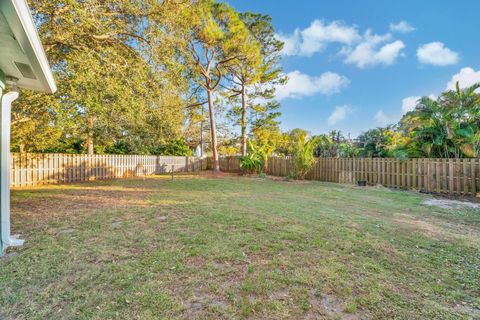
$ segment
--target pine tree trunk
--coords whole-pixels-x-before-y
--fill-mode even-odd
[[[94,154],[94,147],[93,140],[93,136],[90,131],[89,133],[88,131],[87,138],[87,142],[86,140],[87,148],[87,154],[92,155]]]
[[[209,113],[211,132],[212,147],[213,159],[213,171],[215,172],[219,172],[220,170],[219,159],[217,147],[217,136],[215,119],[214,108],[213,110],[212,94],[211,90],[207,90],[208,101]]]
[[[88,128],[86,141],[87,149],[87,154],[92,155],[94,154],[94,146],[93,131],[94,121],[92,117],[89,117],[87,121],[88,121]]]
[[[247,153],[247,130],[246,125],[247,127],[246,118],[246,93],[245,86],[246,85],[242,84],[242,91],[241,96],[242,100],[241,129],[242,156],[245,156]]]

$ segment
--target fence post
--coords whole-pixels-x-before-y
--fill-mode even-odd
[[[471,186],[471,190],[472,196],[476,197],[476,159],[470,159],[470,172]]]

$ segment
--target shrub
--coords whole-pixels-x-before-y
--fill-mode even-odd
[[[306,175],[315,163],[315,158],[313,152],[317,143],[316,139],[312,139],[308,140],[306,134],[301,134],[303,135],[299,136],[293,149],[293,164],[294,176],[298,179],[304,179]]]
[[[255,173],[259,173],[262,171],[264,163],[262,158],[260,155],[253,153],[244,156],[240,158],[240,167],[244,173],[254,174]]]
[[[255,174],[261,173],[264,167],[265,161],[264,153],[261,148],[257,149],[249,142],[249,152],[247,155],[240,157],[240,167],[244,173]]]

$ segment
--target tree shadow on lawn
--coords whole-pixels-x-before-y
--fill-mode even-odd
[[[448,280],[457,269],[465,273],[468,264],[475,265],[470,256],[457,262],[462,253],[471,254],[472,247],[455,248],[459,243],[455,237],[450,243],[408,225],[399,228],[398,213],[406,214],[409,219],[421,219],[422,201],[407,194],[387,193],[355,190],[343,185],[316,183],[294,184],[239,178],[211,179],[178,179],[171,183],[163,177],[108,181],[14,192],[13,215],[15,229],[27,232],[27,245],[5,264],[3,292],[0,301],[5,301],[5,312],[17,317],[75,318],[79,315],[96,318],[287,318],[318,318],[421,317],[436,315],[456,315],[474,314],[470,306],[464,310],[448,309],[445,300],[457,293],[459,300],[473,296],[472,283],[466,283],[467,289],[458,286],[463,276]],[[405,210],[410,201],[421,213]],[[368,201],[378,202],[373,212]],[[442,271],[447,259],[451,265]]]

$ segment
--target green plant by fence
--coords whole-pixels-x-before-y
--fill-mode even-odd
[[[386,187],[418,190],[428,192],[475,196],[480,188],[480,159],[469,158],[465,159],[435,159],[425,158],[401,160],[390,158],[318,158],[305,179],[313,180],[353,184],[360,180],[364,180],[371,185],[382,185]],[[270,157],[268,161],[268,174],[275,176],[287,176],[293,171],[293,162],[287,157]],[[235,172],[241,171],[237,157],[225,157],[220,160],[221,170]]]
[[[193,157],[162,156],[148,155],[95,155],[73,154],[41,154],[11,153],[10,187],[25,187],[48,184],[55,184],[106,179],[114,179],[165,173],[173,172],[193,172],[207,169],[207,160]]]

